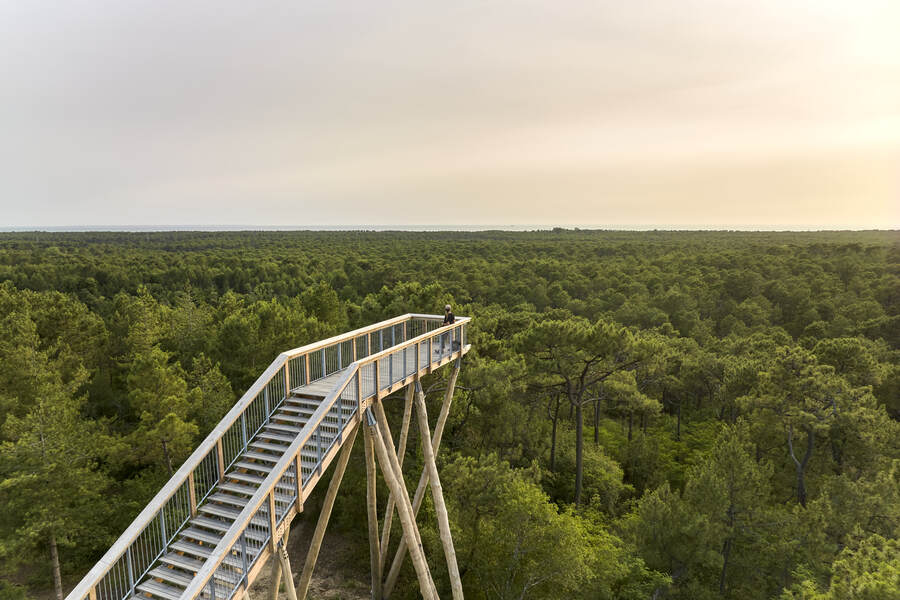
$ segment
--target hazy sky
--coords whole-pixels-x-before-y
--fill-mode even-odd
[[[0,0],[0,227],[70,225],[367,225],[452,224],[787,228],[900,228],[900,0],[732,0],[359,2],[97,1]]]

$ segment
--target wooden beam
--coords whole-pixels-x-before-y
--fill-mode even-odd
[[[381,600],[382,574],[382,565],[379,539],[378,534],[377,491],[377,475],[375,461],[374,443],[372,437],[372,432],[370,426],[364,426],[365,453],[367,480],[367,498],[368,532],[370,552],[371,590],[373,600]]]
[[[395,466],[396,455],[392,461],[384,439],[379,431],[382,427],[380,422],[373,432],[373,439],[377,457],[384,478],[390,487],[397,500],[398,513],[405,538],[414,541],[409,545],[411,558],[416,572],[420,587],[420,592],[425,600],[438,600],[421,544],[419,533],[412,513],[408,495],[402,477],[402,473],[398,474]]]
[[[299,600],[305,600],[313,572],[338,491],[340,486],[359,427],[353,424],[352,429],[347,438],[344,442],[325,498],[313,536],[298,586],[297,595]]]
[[[407,385],[406,389],[404,411],[400,435],[400,439],[398,449],[398,460],[401,470],[405,454],[408,436],[409,425],[411,418],[414,390],[413,385]],[[395,505],[395,499],[391,493],[388,499],[385,515],[380,546],[381,550],[380,563],[379,571],[383,571],[389,549],[392,521]],[[388,439],[393,447],[389,429],[386,429]],[[383,412],[383,408],[379,402],[378,406]]]
[[[296,591],[293,580],[293,576],[285,539],[283,538],[280,544],[278,555],[281,565],[281,571],[285,574],[284,579],[288,600],[297,600]]]
[[[269,592],[269,600],[278,600],[278,594],[282,576],[282,564],[278,557],[277,547],[273,555],[271,571],[272,569]],[[281,542],[286,548],[288,543],[290,534],[291,526],[289,521]]]
[[[188,476],[188,491],[189,499],[190,513],[192,517],[197,517],[197,506],[196,489],[194,476],[194,472],[192,470]]]
[[[434,454],[438,453],[442,437],[443,430],[447,421],[460,368],[460,362],[458,358],[450,376],[442,407],[436,424],[431,443]],[[385,597],[389,597],[396,583],[407,549],[407,538],[405,532],[396,551],[383,587],[383,593]],[[412,502],[413,518],[417,515],[423,501],[428,480],[427,471],[423,470]]]
[[[425,468],[428,473],[439,529],[440,537],[447,563],[453,597],[454,600],[463,600],[463,594],[460,576],[450,529],[448,514],[436,464],[434,451],[431,445],[431,435],[428,422],[424,393],[419,382],[416,381],[416,410],[423,450],[425,464]]]

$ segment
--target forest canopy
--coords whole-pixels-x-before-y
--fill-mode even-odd
[[[0,233],[0,598],[25,598],[69,591],[246,389],[281,351],[407,312],[438,313],[449,302],[457,315],[471,316],[471,353],[465,358],[439,461],[464,588],[469,598],[775,598],[783,599],[900,598],[900,234],[893,232],[750,233],[740,232],[621,232],[556,230],[528,232],[304,232]],[[361,569],[366,567],[365,466],[355,454],[338,502],[336,526],[359,539]],[[438,558],[441,551],[434,519],[422,518],[424,550]],[[396,597],[416,597],[415,573],[407,564]],[[423,385],[437,395],[446,375],[437,371]],[[405,460],[417,470],[423,462],[411,441]],[[434,574],[441,596],[450,589],[441,570]]]

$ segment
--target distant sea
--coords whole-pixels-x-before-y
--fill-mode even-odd
[[[838,231],[835,229],[812,225],[808,226],[795,226],[774,227],[770,225],[664,225],[620,225],[586,224],[557,224],[493,225],[488,224],[464,225],[459,224],[439,225],[429,224],[407,225],[309,225],[303,226],[267,225],[94,225],[72,226],[0,226],[0,232],[29,232],[33,231],[54,232],[140,232],[195,231],[213,232],[218,231],[464,231],[468,232],[483,231],[547,231],[556,228],[590,230],[631,231],[756,231],[764,232],[785,231]],[[879,228],[883,231],[896,230],[896,227]],[[872,230],[875,228],[861,228],[853,230]],[[840,231],[849,231],[849,227]]]

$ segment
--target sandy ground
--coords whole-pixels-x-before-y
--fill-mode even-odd
[[[307,600],[368,600],[370,596],[369,567],[368,562],[355,568],[350,563],[358,560],[359,554],[341,534],[333,531],[330,526],[325,535],[308,593]],[[315,527],[315,520],[305,515],[300,515],[293,520],[288,550],[296,584],[304,564],[311,537]],[[268,600],[271,575],[271,566],[265,566],[259,578],[251,585],[250,594],[252,600]],[[288,600],[282,584],[278,600]]]

